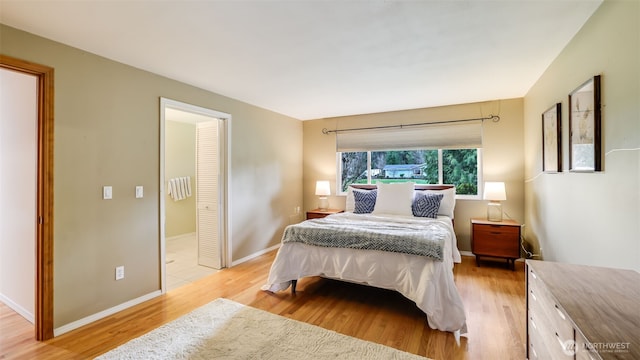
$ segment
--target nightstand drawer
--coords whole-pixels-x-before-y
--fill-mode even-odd
[[[306,212],[306,218],[307,220],[312,219],[323,218],[329,215],[344,212],[344,210],[336,209],[314,209],[316,210],[311,210]]]
[[[497,229],[489,228],[488,229],[484,226],[474,226],[473,233],[473,252],[476,254],[497,256],[498,257],[503,257],[520,258],[519,228],[515,227],[506,227]]]
[[[510,239],[515,236],[515,237],[519,237],[520,231],[520,226],[503,226],[497,225],[477,224],[473,224],[473,231],[476,236],[498,238],[505,237]]]
[[[307,219],[323,218],[327,216],[327,214],[323,214],[315,212],[307,212]]]
[[[513,220],[509,219],[497,222],[480,219],[471,219],[471,245],[473,254],[476,256],[476,262],[479,267],[480,261],[479,256],[490,257],[496,257],[506,259],[511,268],[515,270],[515,260],[520,258],[520,224]]]

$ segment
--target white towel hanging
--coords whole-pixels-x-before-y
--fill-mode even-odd
[[[170,180],[170,185],[172,193],[171,194],[172,199],[175,201],[181,200],[180,199],[177,184],[175,177]]]
[[[192,196],[192,191],[191,186],[190,175],[185,177],[179,177],[168,180],[167,185],[167,194],[175,201],[180,201]]]
[[[186,179],[186,193],[187,197],[191,197],[192,195],[191,187],[191,183],[190,176],[187,176]]]
[[[186,193],[184,177],[180,177],[179,179],[178,177],[179,191],[180,199],[182,200],[186,198]]]

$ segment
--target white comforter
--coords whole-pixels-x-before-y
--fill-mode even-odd
[[[445,222],[450,229],[450,240],[445,242],[443,262],[422,256],[371,250],[320,247],[298,243],[288,243],[282,244],[272,265],[267,283],[261,289],[274,292],[287,289],[292,281],[308,276],[320,276],[366,284],[377,287],[395,290],[414,302],[426,315],[430,327],[444,331],[466,333],[466,316],[462,301],[454,282],[452,269],[454,262],[460,262],[460,254],[457,248],[457,242],[450,218],[444,217],[432,219],[397,216],[379,216],[368,214],[341,213],[330,216],[340,216],[365,219],[372,221],[390,221],[396,223],[405,223],[418,224],[433,221]]]

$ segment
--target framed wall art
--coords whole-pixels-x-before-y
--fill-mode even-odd
[[[542,114],[542,134],[543,142],[542,146],[543,154],[543,171],[553,173],[562,171],[562,167],[561,124],[561,103],[557,103]]]
[[[570,171],[581,172],[602,171],[601,150],[601,98],[600,75],[597,75],[581,85],[569,94],[569,151]]]

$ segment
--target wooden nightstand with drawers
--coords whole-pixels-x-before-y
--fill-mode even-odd
[[[521,225],[517,222],[513,220],[504,220],[500,222],[477,219],[471,219],[471,245],[473,254],[476,256],[476,263],[479,267],[479,258],[482,256],[490,257],[505,258],[512,269],[515,269],[515,260],[520,258],[520,247]]]
[[[306,217],[308,221],[308,219],[323,218],[329,215],[344,212],[344,210],[336,209],[325,209],[323,210],[319,209],[315,209],[306,212]]]

